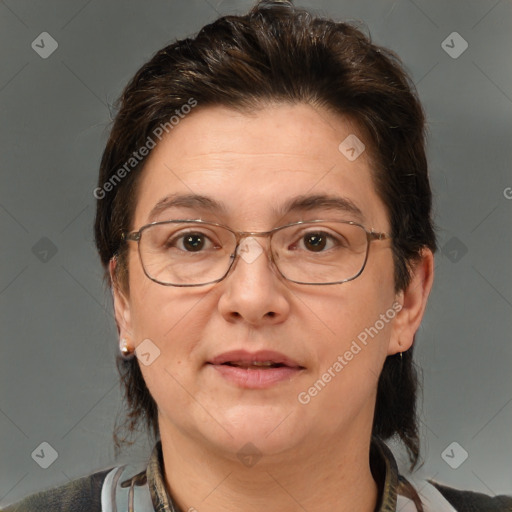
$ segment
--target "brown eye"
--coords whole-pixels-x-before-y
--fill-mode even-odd
[[[203,235],[199,234],[190,234],[183,237],[183,245],[184,249],[191,252],[195,252],[200,251],[204,247],[205,243],[205,239]]]
[[[214,244],[209,236],[201,232],[192,232],[188,232],[176,234],[168,239],[165,245],[165,249],[176,249],[184,253],[195,253],[204,252],[218,247]]]
[[[327,242],[325,233],[309,233],[303,237],[304,242],[304,246],[310,251],[317,252],[322,251],[325,247]]]

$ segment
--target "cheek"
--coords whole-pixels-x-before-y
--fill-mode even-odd
[[[343,370],[357,367],[361,375],[366,374],[378,375],[386,357],[390,334],[395,313],[393,308],[394,296],[393,266],[386,261],[379,265],[370,265],[356,280],[342,284],[343,292],[337,297],[324,298],[321,318],[323,325],[323,342],[317,346],[317,353],[320,364],[318,370],[321,374],[338,360],[338,356],[342,357]],[[353,378],[358,379],[356,372],[347,371]],[[320,298],[311,298],[309,302],[313,305]]]
[[[201,339],[204,335],[205,327],[211,316],[211,298],[207,290],[191,288],[180,288],[161,285],[149,280],[136,260],[130,268],[130,302],[131,320],[135,346],[148,339],[158,348],[154,350],[159,353],[157,365],[147,367],[147,372],[151,373],[160,367],[182,374],[186,368],[192,365],[198,365],[202,362],[199,352]]]
[[[140,289],[132,294],[132,307],[135,338],[140,341],[144,338],[150,338],[167,352],[179,352],[190,353],[208,317],[208,313],[204,309],[200,299],[178,289],[172,289],[151,283]]]
[[[134,315],[134,331],[136,343],[145,343],[150,354],[150,364],[144,364],[144,353],[139,359],[142,364],[139,364],[145,383],[161,410],[185,410],[190,404],[190,398],[187,391],[193,392],[195,384],[192,377],[199,369],[203,362],[200,356],[200,342],[203,334],[205,321],[208,317],[203,305],[197,297],[189,296],[180,289],[172,289],[151,282],[133,293],[132,304]],[[153,359],[152,352],[156,354]]]
[[[134,252],[131,256],[129,267],[130,305],[130,319],[133,332],[134,342],[137,345],[147,338],[157,345],[160,350],[167,346],[166,340],[173,334],[173,325],[178,323],[180,317],[184,317],[185,313],[182,309],[184,303],[177,300],[176,289],[160,285],[152,281],[145,275],[138,259],[138,255]]]
[[[356,280],[351,287],[347,282],[347,287],[337,300],[324,301],[324,322],[323,335],[311,340],[317,362],[305,384],[299,391],[297,396],[299,403],[306,404],[301,412],[311,419],[320,417],[329,418],[316,428],[324,429],[326,435],[338,431],[342,424],[362,415],[367,415],[370,423],[379,378],[386,356],[394,310],[390,310],[393,297],[378,294],[378,283],[356,286]]]
[[[321,344],[323,354],[342,354],[351,347],[353,342],[358,341],[366,348],[365,352],[377,350],[377,345],[384,344],[389,334],[391,316],[386,317],[386,321],[380,320],[391,307],[392,301],[376,300],[376,297],[370,297],[366,296],[360,300],[354,295],[348,300],[334,301],[324,309],[325,315],[324,343]],[[375,340],[376,343],[364,345],[368,340]],[[366,357],[358,356],[358,360]]]

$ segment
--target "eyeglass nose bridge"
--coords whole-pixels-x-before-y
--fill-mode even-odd
[[[231,254],[232,261],[224,277],[228,275],[235,266],[236,262],[239,258],[243,259],[246,263],[250,264],[257,260],[262,253],[266,253],[270,263],[274,265],[275,269],[282,275],[275,261],[272,249],[271,238],[274,233],[280,229],[279,228],[268,231],[260,232],[232,232],[235,236],[235,246],[232,256]],[[269,238],[268,248],[264,247],[255,239],[257,237]]]

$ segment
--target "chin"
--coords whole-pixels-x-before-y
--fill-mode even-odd
[[[272,457],[295,450],[295,448],[299,441],[292,438],[288,435],[284,436],[278,434],[267,436],[254,429],[246,431],[233,433],[233,438],[224,439],[214,438],[209,441],[214,445],[214,450],[219,452],[219,454],[233,461],[240,461],[244,466],[251,467],[257,462],[263,463],[267,461],[275,465],[275,457],[269,460],[268,457]]]
[[[304,424],[299,426],[294,418],[289,409],[266,406],[238,406],[236,410],[222,416],[216,416],[217,420],[222,424],[229,433],[223,430],[223,435],[219,438],[217,428],[212,441],[223,445],[230,451],[236,453],[247,444],[252,444],[264,454],[277,454],[292,448],[299,443]]]

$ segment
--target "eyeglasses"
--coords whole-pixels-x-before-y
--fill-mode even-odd
[[[318,220],[294,222],[265,232],[237,232],[221,224],[199,220],[169,220],[145,225],[137,231],[122,234],[122,240],[138,242],[138,250],[143,269],[148,278],[162,285],[182,287],[201,286],[221,281],[227,276],[239,255],[248,263],[252,263],[264,250],[255,237],[269,237],[269,256],[280,275],[291,282],[308,285],[324,285],[339,284],[355,279],[362,273],[368,258],[370,241],[390,239],[389,235],[368,230],[357,222]]]

